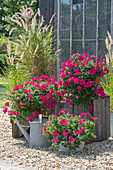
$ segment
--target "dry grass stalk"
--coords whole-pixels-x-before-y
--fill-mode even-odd
[[[106,55],[105,54],[106,60],[107,65],[111,65],[109,64],[113,62],[113,54],[112,56],[113,52],[113,48],[112,50],[113,46],[113,41],[111,36],[109,32],[107,30],[108,37],[106,37],[105,42],[107,51],[108,51]]]

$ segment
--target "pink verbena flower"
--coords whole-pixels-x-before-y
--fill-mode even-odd
[[[102,71],[100,74],[102,75],[106,75],[106,73]]]
[[[64,74],[63,72],[61,75],[61,78],[65,78],[66,76],[65,72]]]
[[[14,114],[12,110],[10,110],[9,112],[8,110],[8,115],[11,116]]]
[[[32,94],[27,94],[29,100],[33,99],[32,98]]]
[[[85,83],[84,79],[80,79],[79,82],[80,85],[84,85]]]
[[[66,110],[62,108],[58,113],[59,114],[63,114],[65,111]]]
[[[23,91],[24,94],[30,92],[32,90],[28,89],[29,90],[26,89],[24,90]]]
[[[55,139],[54,137],[53,142],[57,142],[56,143],[60,141],[56,138]]]
[[[18,111],[14,111],[14,113],[13,114],[17,116],[21,113]]]
[[[18,91],[19,90],[19,86],[17,84],[13,90],[14,91]]]
[[[77,72],[79,71],[79,69],[75,69],[72,71]]]
[[[68,125],[67,121],[65,119],[61,119],[60,122],[62,125]]]
[[[69,138],[68,136],[69,142],[70,143],[71,143],[75,141],[73,137],[71,135]]]
[[[86,128],[87,127],[83,126],[81,127],[81,131],[86,130]]]
[[[107,71],[107,73],[109,73],[109,69],[107,67],[103,69],[105,70],[103,71]]]
[[[89,74],[92,75],[96,73],[95,70],[94,66],[93,68],[89,70]]]
[[[46,131],[47,130],[44,126],[41,130],[42,131]]]
[[[27,120],[31,122],[33,121],[33,119],[30,115],[30,117],[27,117]]]
[[[81,86],[77,86],[77,89],[80,90],[83,88]]]
[[[56,131],[53,132],[53,137],[59,136],[57,135],[60,134]]]
[[[39,117],[39,113],[40,112],[36,111],[34,113],[33,111],[33,116],[38,117]]]
[[[68,136],[69,132],[63,131],[62,134],[64,136]]]
[[[92,119],[99,119],[96,117],[92,117]]]
[[[78,124],[82,124],[84,121],[85,120],[80,120],[79,119]]]
[[[77,130],[76,134],[80,134],[84,131],[81,130]]]
[[[90,112],[91,111],[93,110],[93,106],[91,105],[88,107]]]
[[[5,107],[8,107],[9,106],[9,102],[6,102],[5,105]]]
[[[7,108],[5,107],[3,107],[3,109],[4,115],[7,111]]]
[[[21,106],[25,105],[24,102],[20,101],[22,102],[19,102],[19,106]]]
[[[76,99],[80,98],[78,96],[78,95],[75,95]]]
[[[83,61],[85,58],[83,55],[80,55],[77,60]]]

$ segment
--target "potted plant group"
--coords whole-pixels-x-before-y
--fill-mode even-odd
[[[27,119],[30,123],[30,146],[46,146],[45,140],[46,140],[42,134],[41,130],[44,121],[40,119],[39,121],[39,117],[48,116],[51,112],[51,111],[60,99],[61,97],[62,99],[62,91],[61,93],[58,89],[58,85],[56,80],[53,76],[49,78],[48,77],[47,75],[41,75],[40,77],[36,77],[32,78],[30,82],[24,82],[24,84],[18,85],[16,85],[14,89],[8,95],[8,99],[10,100],[10,104],[8,101],[3,108],[3,112],[5,113],[7,112],[11,119],[16,122],[19,127],[24,134],[25,137],[26,133],[27,132],[24,132],[19,124],[19,122],[23,122]],[[39,129],[40,129],[40,133],[37,133]],[[29,139],[29,137],[26,138]],[[36,139],[36,140],[33,139],[37,138]]]
[[[60,82],[61,88],[62,88],[66,91],[65,95],[66,99],[66,103],[70,105],[70,106],[75,105],[83,104],[87,111],[93,111],[92,100],[93,100],[99,97],[97,96],[105,97],[105,93],[103,88],[101,87],[100,86],[99,81],[102,76],[106,75],[109,71],[108,67],[107,69],[104,59],[101,63],[100,59],[96,59],[94,55],[89,56],[88,52],[83,55],[81,55],[78,53],[74,54],[73,54],[67,62],[63,62],[62,64],[60,79],[59,84]]]
[[[49,121],[44,124],[42,129],[43,133],[47,138],[49,142],[52,142],[52,146],[57,147],[55,146],[60,146],[61,151],[67,151],[65,152],[74,151],[80,150],[80,145],[82,145],[81,149],[83,149],[84,143],[87,142],[88,142],[88,140],[94,137],[95,137],[94,133],[95,120],[97,119],[96,117],[92,117],[92,118],[84,112],[77,116],[72,115],[74,114],[67,113],[66,115],[65,110],[66,109],[61,109],[61,111],[57,114],[59,115],[52,115],[49,117]]]
[[[16,117],[20,122],[27,120],[31,122],[34,120],[38,119],[40,113],[43,116],[48,116],[51,111],[60,99],[62,97],[62,93],[58,90],[58,85],[56,80],[53,76],[49,78],[45,75],[41,75],[40,77],[36,77],[32,78],[30,82],[24,82],[24,84],[18,85],[16,85],[14,89],[8,94],[8,98],[10,102],[10,105],[8,101],[3,108],[3,112],[5,113],[8,112],[8,114],[11,118],[14,121]]]

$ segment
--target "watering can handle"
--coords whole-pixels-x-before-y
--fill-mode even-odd
[[[30,142],[30,137],[26,130],[25,130],[17,119],[13,120],[15,121],[18,127],[22,133],[25,137],[28,142]]]

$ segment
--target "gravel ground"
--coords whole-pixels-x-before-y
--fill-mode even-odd
[[[91,144],[87,144],[82,152],[74,153],[62,153],[58,148],[56,149],[51,148],[53,147],[47,148],[42,148],[44,149],[36,148],[38,149],[30,148],[29,149],[28,144],[24,138],[17,139],[13,139],[11,136],[11,125],[9,119],[7,115],[4,115],[1,111],[0,116],[0,162],[1,164],[2,160],[6,161],[4,163],[12,164],[14,166],[22,166],[32,170],[46,170],[50,169],[55,170],[103,170],[113,170],[113,138],[108,138],[110,139],[102,142],[95,142]],[[20,170],[25,170],[21,168]]]

